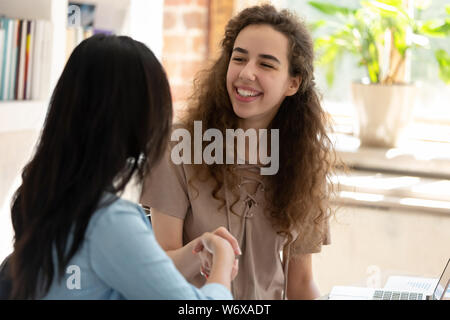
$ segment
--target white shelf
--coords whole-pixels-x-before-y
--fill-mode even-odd
[[[68,4],[67,0],[1,0],[0,5],[0,14],[10,17],[21,19],[28,19],[45,20],[50,22],[52,26],[49,36],[51,42],[51,46],[45,60],[42,64],[43,79],[48,79],[41,94],[42,97],[50,97],[51,93],[57,81],[64,66],[65,60],[65,48],[66,34],[65,29],[67,18],[67,10]],[[39,130],[43,124],[48,106],[48,101],[45,100],[41,101],[0,101],[0,133],[23,130]]]
[[[0,13],[12,18],[27,19],[31,19],[52,20],[52,12],[53,0],[38,0],[34,1],[26,0],[2,0],[0,3]]]
[[[0,133],[25,130],[40,130],[44,122],[48,105],[48,101],[0,101]]]

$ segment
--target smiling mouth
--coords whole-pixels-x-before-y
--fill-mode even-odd
[[[262,95],[262,92],[246,89],[240,88],[236,88],[236,91],[237,95],[243,98],[254,98],[259,96]]]

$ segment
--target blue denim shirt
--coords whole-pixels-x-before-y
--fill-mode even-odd
[[[206,285],[199,289],[187,282],[157,242],[149,221],[144,212],[137,204],[118,198],[113,203],[96,211],[91,218],[87,228],[83,244],[67,266],[65,275],[59,282],[55,276],[49,291],[42,299],[158,299],[183,299],[187,300],[202,299],[232,299],[231,293],[225,286],[215,283]]]

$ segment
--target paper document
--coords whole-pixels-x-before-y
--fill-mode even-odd
[[[432,294],[437,284],[438,280],[437,278],[407,277],[409,276],[390,276],[387,281],[383,289],[393,291],[407,291],[418,292],[430,295]]]
[[[329,300],[366,300],[371,299],[374,293],[374,289],[372,288],[359,287],[347,286],[334,286],[331,291],[329,295]]]

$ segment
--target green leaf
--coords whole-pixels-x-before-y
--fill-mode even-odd
[[[319,51],[319,56],[316,61],[318,65],[323,67],[325,72],[326,81],[329,87],[331,87],[334,81],[335,69],[337,62],[341,56],[343,48],[338,42],[333,36],[323,38],[319,38],[315,40],[315,49]]]
[[[308,26],[309,30],[311,30],[313,32],[327,24],[325,20],[318,20],[316,21],[312,22],[314,23],[309,23]]]
[[[435,56],[438,62],[439,68],[439,76],[446,84],[450,84],[450,56],[445,50],[441,49],[436,51],[435,52]]]
[[[320,43],[317,48],[321,48],[323,52],[317,60],[320,65],[331,64],[333,64],[336,57],[336,54],[339,49],[339,48],[333,41],[329,40],[325,44],[324,42],[321,46]]]
[[[325,14],[330,15],[342,14],[345,15],[353,14],[356,10],[347,7],[339,6],[328,3],[313,1],[309,1],[308,4]]]
[[[362,1],[363,6],[372,8],[372,9],[377,11],[380,13],[390,14],[399,12],[398,11],[398,9],[394,6],[390,4],[385,3],[382,1],[378,1],[369,0],[365,1]]]
[[[398,8],[403,7],[403,0],[376,0],[375,2],[381,3]]]
[[[413,20],[405,9],[401,1],[393,1],[371,0],[364,0],[366,1],[361,1],[361,5],[372,12],[378,14],[383,19],[391,18],[397,21],[407,21],[411,24]]]
[[[446,5],[445,9],[447,14],[449,14],[450,16],[450,5]]]
[[[406,53],[406,50],[410,47],[407,45],[406,38],[406,33],[401,31],[405,31],[403,30],[399,31],[398,28],[396,31],[395,29],[393,34],[394,38],[394,43],[395,47],[398,51],[402,57],[404,57]]]
[[[325,78],[326,76],[326,81],[328,86],[331,87],[334,82],[334,77],[335,65],[330,63],[330,64],[327,65],[326,69]]]
[[[367,70],[371,83],[375,83],[379,82],[380,71],[379,64],[379,55],[375,39],[375,36],[369,28],[366,28],[362,30],[364,32],[364,36],[362,40],[361,47],[362,62],[365,66]]]
[[[379,82],[379,77],[380,71],[379,66],[378,59],[375,59],[376,56],[378,58],[378,51],[376,47],[375,43],[371,43],[370,45],[369,43],[369,48],[370,56],[373,58],[368,61],[367,68],[370,80],[373,83]]]
[[[378,1],[367,0],[365,1],[361,1],[361,5],[366,8],[370,9],[370,10],[379,14],[383,16],[392,16],[397,14],[399,10],[395,7],[385,3]]]
[[[448,18],[443,21],[441,20],[430,20],[425,22],[419,29],[420,32],[426,35],[434,37],[445,37],[450,36],[450,18]]]

